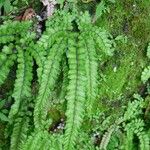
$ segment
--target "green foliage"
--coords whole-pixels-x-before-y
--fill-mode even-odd
[[[2,7],[4,7],[4,11],[6,14],[9,13],[9,12],[12,8],[10,0],[1,0],[0,3],[0,11]]]
[[[13,66],[15,58],[16,58],[15,54],[10,55],[12,54],[6,54],[4,51],[9,47],[6,48],[5,46],[0,54],[0,67],[1,71],[0,78],[0,85],[2,85],[7,77],[9,73],[10,68]]]
[[[150,60],[150,43],[148,45],[147,52],[147,56]]]
[[[9,115],[11,122],[10,127],[14,124],[11,139],[11,149],[19,149],[28,136],[28,131],[33,130],[29,128],[29,123],[33,118],[35,130],[39,132],[46,131],[53,122],[52,118],[49,118],[48,113],[53,106],[52,104],[55,99],[54,94],[55,87],[61,72],[61,66],[68,68],[68,73],[63,75],[62,87],[67,86],[62,100],[68,104],[65,113],[67,118],[66,122],[64,138],[64,149],[74,149],[75,144],[85,115],[84,112],[86,111],[89,118],[93,112],[93,106],[96,100],[97,93],[98,59],[113,55],[113,50],[112,45],[114,41],[109,39],[110,35],[104,30],[92,25],[90,16],[87,12],[83,13],[79,17],[76,11],[69,12],[65,11],[57,11],[47,22],[45,31],[37,42],[35,44],[35,33],[30,32],[31,22],[13,22],[11,26],[8,21],[0,27],[1,32],[1,41],[3,57],[2,57],[6,62],[8,54],[12,57],[15,55],[14,61],[15,60],[17,64],[16,79],[12,96],[14,100]],[[34,116],[30,115],[30,111],[28,110],[32,104],[32,72],[33,58],[37,66],[37,79],[39,86],[38,94],[35,100],[34,111]],[[10,67],[14,64],[9,62],[7,69],[5,66],[4,78],[9,73]],[[67,66],[61,65],[63,60]],[[2,84],[5,80],[2,77]],[[7,42],[10,45],[6,46]],[[1,67],[4,67],[4,62]]]
[[[118,143],[117,148],[120,148],[128,150],[133,150],[135,145],[134,140],[138,138],[139,141],[138,146],[143,150],[148,150],[150,147],[150,143],[149,138],[147,132],[146,123],[143,119],[142,116],[144,115],[142,111],[142,110],[145,106],[144,100],[138,95],[133,96],[136,98],[134,101],[128,103],[128,105],[123,117],[119,118],[119,120],[116,120],[114,124],[109,127],[103,136],[102,140],[100,144],[100,149],[107,149],[107,147],[110,147],[111,142],[117,133],[118,131],[122,133],[119,135],[118,135],[120,140],[122,137],[123,139],[124,140],[120,141],[120,146]],[[117,142],[117,139],[114,141]],[[137,147],[137,142],[136,145]],[[121,131],[122,130],[124,131]]]
[[[114,40],[116,40],[116,50],[114,56],[106,63],[101,65],[103,71],[104,72],[100,71],[100,76],[101,76],[99,84],[99,97],[102,101],[101,100],[101,104],[103,108],[107,105],[108,110],[110,109],[109,106],[113,108],[117,106],[119,107],[123,105],[122,103],[125,102],[126,104],[126,98],[130,97],[132,95],[137,92],[139,92],[139,88],[141,84],[142,83],[140,79],[142,70],[146,63],[142,51],[138,50],[137,49],[136,45],[133,44],[133,41],[130,41],[131,39],[126,40],[127,36],[126,38],[118,37]],[[137,68],[137,63],[139,67]]]
[[[110,12],[110,8],[106,5],[107,1],[113,3],[115,3],[115,0],[103,0],[97,5],[95,15],[95,21],[103,15],[101,14],[107,13],[105,12]]]
[[[11,137],[11,145],[10,149],[13,150],[20,149],[22,144],[24,143],[27,137],[27,133],[29,125],[28,126],[29,120],[27,117],[21,116],[21,118],[19,118],[15,119],[13,130]]]
[[[0,100],[0,119],[2,122],[6,122],[9,121],[8,116],[7,118],[8,110],[4,108],[6,101],[7,100]]]
[[[142,108],[144,107],[144,103],[142,98],[140,97],[138,96],[140,95],[134,95],[135,99],[136,97],[137,99],[131,102],[128,102],[128,104],[126,112],[124,114],[124,119],[127,120],[138,118],[136,117],[139,116],[141,113],[142,115]]]
[[[148,80],[150,77],[150,66],[149,66],[147,67],[146,67],[142,73],[141,78],[141,79],[144,84],[147,80],[148,82]],[[150,45],[149,43],[147,50],[147,57],[150,58]]]
[[[35,149],[40,150],[40,149],[45,150],[50,150],[48,149],[55,150],[60,150],[62,149],[61,144],[62,137],[60,134],[59,136],[51,135],[46,131],[36,131],[34,132],[30,135],[28,139],[22,148],[22,150],[31,150]]]
[[[9,121],[10,119],[8,126],[13,127],[13,129],[11,137],[11,145],[10,149],[15,150],[19,149],[21,144],[25,141],[25,138],[27,135],[28,126],[29,118],[25,116],[28,112],[27,107],[31,106],[30,105],[30,101],[27,100],[31,98],[31,91],[32,71],[32,67],[33,61],[29,51],[28,50],[28,45],[35,37],[29,31],[31,26],[31,22],[19,22],[13,21],[15,22],[5,22],[0,28],[0,38],[2,50],[1,53],[1,68],[2,74],[1,72],[0,78],[1,84],[3,84],[9,73],[11,68],[14,64],[14,61],[17,65],[16,78],[13,92],[12,97],[14,100],[14,102],[9,113]]]
[[[140,119],[136,119],[134,120],[133,120],[125,126],[126,135],[126,139],[125,148],[127,150],[133,149],[133,144],[134,134],[138,137],[140,144],[139,142],[140,148],[142,150],[148,150],[150,148],[149,143],[150,143],[148,135],[144,130],[144,121]]]
[[[58,45],[61,44],[62,40],[63,39],[58,40],[57,38],[57,42],[59,43],[54,44],[52,48],[51,47],[51,51],[48,56],[43,69],[44,70],[42,75],[41,86],[40,84],[39,94],[36,101],[35,110],[35,125],[37,128],[41,128],[39,127],[44,125],[43,124],[45,121],[46,113],[48,108],[45,108],[48,102],[48,100],[52,93],[49,92],[52,91],[53,91],[54,86],[56,78],[57,79],[59,71],[59,64],[61,60],[61,56],[63,55],[64,47],[65,49],[64,45],[60,45],[62,46]]]
[[[0,28],[0,67],[1,71],[0,76],[0,84],[3,89],[13,69],[17,72],[14,73],[15,79],[11,95],[12,103],[6,108],[10,111],[5,113],[5,105],[3,101],[0,102],[0,117],[4,126],[6,126],[6,137],[9,144],[5,149],[16,150],[32,150],[37,149],[42,150],[75,150],[73,149],[94,150],[102,149],[107,150],[120,149],[135,150],[133,149],[149,150],[150,143],[149,136],[149,121],[147,117],[149,114],[149,105],[147,101],[138,95],[134,95],[134,100],[127,94],[128,98],[122,97],[123,89],[131,86],[124,86],[129,85],[132,81],[134,74],[139,71],[142,65],[137,69],[136,63],[140,62],[136,54],[136,45],[130,43],[120,36],[116,37],[114,40],[112,35],[106,29],[96,26],[88,12],[81,12],[76,9],[76,4],[72,0],[66,2],[62,1],[58,1],[61,6],[61,10],[57,10],[46,22],[44,31],[39,39],[36,38],[35,27],[31,21],[24,21],[20,22],[14,21],[8,21],[3,23]],[[106,15],[105,11],[109,11],[107,4],[116,2],[111,0],[101,1],[96,10],[96,18],[104,19],[102,13]],[[117,100],[125,102],[124,100],[128,101],[128,105],[119,109],[115,107],[118,114],[114,114],[112,106],[107,106],[110,100]],[[147,81],[148,77],[144,77],[148,75],[146,70],[143,76],[143,81]],[[115,57],[110,58],[114,53],[116,46],[119,52],[115,52]],[[83,1],[83,3],[95,3],[90,1]],[[106,104],[101,105],[106,98]],[[28,5],[28,1],[23,1]],[[144,98],[145,93],[141,93]],[[66,6],[62,9],[63,4]],[[135,52],[131,54],[131,50]],[[113,113],[110,116],[109,112]],[[147,55],[149,58],[149,51]]]
[[[66,98],[68,102],[67,108],[68,106],[68,108],[66,112],[66,116],[68,117],[66,124],[65,143],[64,147],[66,150],[69,149],[73,149],[74,144],[75,146],[75,141],[77,137],[79,128],[80,128],[83,117],[84,108],[85,98],[85,80],[86,82],[85,73],[85,67],[84,69],[85,63],[85,58],[84,53],[85,55],[85,49],[81,48],[83,47],[82,36],[80,36],[78,37],[80,42],[77,43],[79,44],[74,43],[73,39],[78,38],[75,36],[73,36],[68,42],[70,46],[69,46],[68,50],[69,50],[68,58],[69,58],[70,69],[68,75],[70,81],[69,81],[67,97]]]
[[[30,55],[26,52],[22,51],[22,49],[18,47],[17,50],[18,48],[18,56],[17,61],[18,63],[17,78],[15,81],[14,90],[12,97],[13,97],[15,101],[13,105],[12,106],[10,113],[10,119],[12,114],[12,116],[13,116],[18,113],[19,107],[21,106],[22,100],[27,99],[31,97],[31,90],[30,86],[31,88],[32,72],[32,59]]]

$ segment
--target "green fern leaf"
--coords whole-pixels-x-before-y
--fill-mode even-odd
[[[147,56],[150,60],[150,43],[148,45],[147,52]]]
[[[23,150],[35,150],[33,149],[40,150],[62,150],[61,146],[60,145],[61,142],[59,142],[61,141],[56,139],[59,137],[59,139],[62,139],[60,134],[59,136],[58,134],[58,137],[52,136],[54,135],[50,135],[47,131],[39,131],[39,130],[34,132],[31,134],[32,135],[28,137],[27,141],[23,144],[22,149]]]
[[[37,73],[38,75],[38,80],[40,84],[41,82],[41,81],[43,70],[44,63],[45,59],[45,54],[46,56],[45,51],[43,45],[42,47],[40,43],[36,44],[36,45],[32,43],[30,43],[30,45],[28,49],[28,50],[31,55],[35,60],[37,65],[38,65]]]
[[[8,22],[4,22],[2,26],[1,24],[0,31],[0,44],[4,44],[9,43],[13,41],[18,40],[17,36],[18,38],[19,36],[19,40],[20,38],[21,33],[22,35],[28,33],[29,30],[31,26],[31,22],[28,21],[24,22],[12,21],[14,22],[10,21],[6,21]],[[27,36],[22,36],[25,37]],[[22,32],[23,31],[25,32]]]
[[[86,57],[86,65],[85,63],[86,69],[87,83],[87,87],[86,92],[87,100],[86,105],[88,114],[92,115],[92,109],[96,99],[97,91],[96,93],[97,87],[97,78],[98,72],[97,74],[98,66],[96,58],[96,51],[94,45],[95,47],[95,44],[92,38],[91,40],[89,35],[89,38],[85,41]]]
[[[100,29],[102,28],[94,27],[93,30],[93,38],[96,43],[97,47],[96,50],[97,48],[97,54],[103,58],[103,57],[106,58],[106,56],[112,56],[114,51],[114,48],[112,47],[113,45],[113,41],[109,39],[111,37],[110,34],[109,34],[104,30]]]
[[[128,130],[126,131],[125,142],[124,140],[125,143],[124,145],[125,147],[124,146],[125,150],[133,150],[133,143],[134,133],[132,131]]]
[[[107,133],[106,131],[102,138],[100,145],[100,149],[103,150],[107,150],[108,146],[109,143],[112,138],[114,132],[116,132],[119,128],[119,124],[121,124],[124,120],[122,117],[115,121],[115,124],[112,125],[107,129]]]
[[[54,88],[54,85],[56,80],[58,76],[60,63],[61,60],[64,52],[65,52],[65,43],[62,38],[58,39],[57,38],[57,43],[54,44],[51,49],[46,61],[45,62],[42,76],[41,85],[40,87],[38,96],[36,102],[34,113],[34,117],[35,127],[38,129],[40,129],[44,127],[45,125],[44,120],[45,122],[46,116],[48,109],[49,103],[48,105],[48,100],[51,95]],[[61,42],[63,41],[64,43]]]
[[[93,29],[93,27],[91,23],[91,18],[88,12],[85,12],[80,16],[78,21],[77,21],[79,29],[81,33],[80,37],[81,37],[84,43],[84,47],[82,48],[85,48],[86,56],[86,60],[85,64],[86,72],[87,83],[86,90],[86,96],[87,100],[86,104],[87,110],[87,114],[90,116],[92,113],[93,106],[95,102],[97,93],[96,91],[97,89],[97,78],[98,72],[97,74],[98,65],[97,60],[95,43],[92,37],[93,33],[91,32]]]
[[[107,8],[105,5],[105,1],[103,0],[97,5],[96,10],[95,18],[96,20],[102,16],[103,12],[105,12]]]
[[[143,99],[137,99],[131,102],[130,100],[128,103],[127,109],[125,113],[124,114],[124,120],[127,120],[125,121],[137,118],[138,115],[142,114],[141,108],[142,109],[144,105],[143,106],[144,102],[143,104]]]
[[[19,47],[17,48],[18,50],[18,57],[17,62],[18,60],[17,78],[15,81],[15,85],[13,95],[13,97],[15,101],[11,108],[9,117],[11,118],[15,115],[16,115],[18,111],[20,106],[21,106],[22,100],[27,98],[31,97],[31,88],[32,72],[32,57],[28,54],[27,50],[26,52]]]
[[[58,96],[58,99],[60,103],[63,103],[64,102],[67,91],[67,87],[69,82],[68,75],[68,71],[69,69],[66,62],[67,58],[65,56],[64,59],[62,61],[63,65],[62,63],[62,72],[63,76],[62,74],[62,79],[59,80],[63,80],[60,88],[60,92]]]
[[[135,133],[138,137],[140,141],[140,149],[143,150],[149,150],[150,147],[149,142],[150,144],[149,138],[147,134],[145,134],[144,127],[144,121],[140,119],[136,119],[134,120],[133,120],[125,126],[125,131],[127,131],[127,137],[128,143],[126,144],[127,148],[125,149],[130,149],[132,150],[133,142],[133,136]],[[130,147],[128,146],[130,145]],[[130,144],[129,143],[130,141]]]
[[[20,150],[20,149],[22,145],[25,141],[27,137],[28,125],[29,127],[28,122],[29,124],[29,118],[27,117],[22,117],[24,116],[17,118],[15,121],[15,122],[12,135],[11,136],[11,145],[10,150]]]
[[[150,141],[149,137],[147,133],[143,131],[144,132],[139,133],[138,135],[140,142],[140,149],[143,150],[149,150],[150,148]]]
[[[85,73],[85,52],[84,43],[81,36],[80,38],[79,36],[79,40],[78,44],[76,42],[75,44],[74,38],[77,38],[76,35],[72,35],[69,40],[68,54],[69,62],[69,67],[70,69],[68,74],[69,78],[69,82],[67,95],[66,100],[67,98],[67,109],[66,114],[67,118],[66,125],[66,129],[64,143],[64,149],[67,150],[73,150],[74,148],[75,142],[79,132],[79,128],[80,129],[83,117],[84,110],[85,96],[85,80],[86,82]]]
[[[0,78],[0,85],[2,85],[7,77],[11,67],[13,66],[15,58],[16,58],[16,55],[15,54],[9,55],[6,54],[2,52],[0,54],[0,71],[1,69]]]
[[[141,79],[144,84],[150,77],[150,66],[147,67],[147,69],[146,67],[142,73]]]
[[[41,131],[37,131],[39,132],[34,132],[34,133],[30,135],[25,143],[24,145],[23,143],[22,150],[30,150],[37,149],[39,147],[39,143],[41,143],[43,135],[43,132]],[[48,139],[46,134],[44,134],[44,137]]]

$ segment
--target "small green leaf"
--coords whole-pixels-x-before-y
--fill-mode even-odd
[[[8,117],[4,115],[4,114],[0,112],[0,120],[3,121],[7,121],[5,122],[9,121]]]
[[[3,109],[0,111],[4,114],[8,114],[9,111],[7,109]]]
[[[141,79],[143,83],[147,82],[147,81],[150,77],[150,66],[146,67],[148,68],[145,68],[143,72],[142,71]]]
[[[5,104],[5,100],[0,100],[0,109],[2,109]]]
[[[10,47],[5,45],[2,50],[5,54],[11,54],[11,52],[12,52]]]
[[[10,13],[9,12],[11,9],[11,4],[9,0],[5,0],[4,5],[4,9],[6,13]]]
[[[105,2],[102,0],[98,5],[96,9],[96,13],[95,16],[97,20],[100,16],[101,18],[101,16],[103,12],[104,10],[105,12],[106,7],[105,6]]]
[[[147,56],[150,60],[150,42],[147,49]]]

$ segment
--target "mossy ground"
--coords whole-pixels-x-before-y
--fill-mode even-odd
[[[150,9],[149,11],[150,0],[145,0],[141,1],[135,0],[121,0],[109,5],[110,12],[104,14],[96,21],[96,25],[106,29],[112,34],[115,39],[121,39],[116,41],[116,46],[114,54],[108,61],[103,64],[100,63],[99,69],[100,75],[99,90],[99,96],[97,100],[97,104],[95,104],[95,117],[99,118],[92,122],[89,122],[89,126],[87,126],[88,122],[84,123],[86,124],[85,131],[88,128],[93,129],[97,128],[96,124],[97,124],[96,120],[101,120],[101,122],[111,115],[110,122],[112,122],[121,116],[123,111],[123,107],[127,105],[128,101],[133,100],[133,94],[137,93],[145,97],[147,96],[147,89],[146,84],[144,85],[141,81],[141,74],[143,70],[149,63],[146,54],[147,45],[148,45],[150,37]],[[85,4],[84,3],[83,7],[86,11],[88,9],[94,12],[95,3]],[[105,113],[105,117],[99,115]],[[121,38],[117,37],[121,35]],[[99,107],[96,109],[97,105]]]
[[[107,62],[103,66],[99,66],[102,73],[102,77],[101,81],[99,85],[99,100],[101,109],[105,108],[106,110],[110,108],[116,110],[119,106],[119,108],[127,103],[130,98],[131,100],[134,93],[138,93],[144,95],[146,91],[146,87],[141,81],[141,74],[144,68],[148,63],[146,56],[146,50],[150,37],[150,15],[150,11],[148,8],[148,4],[150,4],[150,1],[123,0],[121,1],[116,1],[116,3],[110,5],[110,13],[105,14],[100,18],[96,22],[97,25],[105,28],[110,31],[113,36],[116,37],[119,35],[121,35],[128,39],[126,42],[122,41],[121,40],[117,42],[116,49],[113,57]]]

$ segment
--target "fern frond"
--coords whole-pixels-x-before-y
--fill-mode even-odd
[[[92,31],[93,31],[93,38],[96,43],[97,47],[97,52],[99,56],[100,54],[100,56],[105,58],[107,56],[112,56],[114,51],[113,44],[113,40],[110,39],[111,35],[107,32],[106,31],[101,29],[102,28],[94,27]]]
[[[87,100],[86,104],[87,112],[89,115],[89,117],[92,113],[92,111],[93,105],[96,99],[96,95],[97,81],[97,70],[98,65],[96,57],[96,53],[95,44],[94,40],[93,40],[91,32],[92,28],[91,22],[91,18],[88,12],[86,12],[82,14],[81,17],[79,17],[78,25],[81,33],[83,37],[82,37],[84,41],[84,46],[86,53],[86,64],[85,62],[86,72],[87,83],[86,90],[86,96]]]
[[[150,43],[148,45],[147,52],[147,56],[150,60]]]
[[[124,114],[124,120],[128,121],[127,120],[138,118],[136,117],[141,114],[142,114],[142,110],[140,109],[142,109],[144,105],[143,106],[144,102],[143,104],[143,99],[137,99],[131,102],[130,100],[128,103],[127,109],[125,113]]]
[[[61,146],[61,142],[60,142],[62,138],[61,139],[61,135],[58,135],[57,137],[48,133],[47,131],[41,131],[37,130],[39,131],[35,131],[30,135],[25,143],[24,145],[23,143],[22,150],[35,150],[33,149],[40,150],[62,150]],[[59,140],[56,139],[60,138],[59,139]]]
[[[15,37],[15,36],[14,33],[15,35],[15,30],[12,30],[17,26],[17,22],[11,23],[13,22],[5,22],[3,23],[5,24],[1,25],[0,30],[0,44],[3,44],[14,41]]]
[[[0,31],[0,44],[4,44],[14,41],[19,39],[17,37],[24,33],[28,33],[26,32],[30,29],[31,25],[31,22],[26,21],[26,22],[10,21],[6,21],[8,22],[4,22],[2,26],[1,24]]]
[[[31,55],[34,59],[37,65],[38,65],[37,74],[38,78],[38,82],[41,83],[41,81],[43,70],[44,62],[46,58],[44,57],[46,56],[44,47],[42,46],[40,42],[36,43],[38,44],[30,43],[30,44],[28,48],[28,50]]]
[[[95,44],[93,40],[94,39],[90,39],[90,36],[89,34],[87,37],[89,36],[89,38],[86,40],[85,41],[86,57],[86,63],[85,65],[86,69],[87,85],[86,91],[87,101],[86,103],[87,111],[88,114],[91,115],[93,111],[92,111],[94,107],[93,108],[96,99],[97,91],[96,93],[97,88],[97,84],[98,68],[98,64],[96,59],[96,55]]]
[[[87,132],[84,132],[83,130],[79,132],[81,133],[78,135],[77,143],[76,141],[77,145],[76,143],[75,148],[77,150],[96,150],[95,147],[94,143],[93,145],[93,140],[95,139],[91,138],[91,134],[90,136]]]
[[[134,119],[136,120],[133,120],[125,126],[125,131],[127,131],[127,139],[129,142],[127,144],[128,146],[130,141],[130,145],[132,147],[133,144],[131,144],[132,143],[134,142],[132,141],[133,139],[133,134],[136,134],[138,137],[140,141],[140,149],[143,150],[149,150],[150,146],[149,144],[150,144],[149,138],[147,134],[145,133],[144,128],[144,124],[143,120],[139,119]],[[129,146],[126,147],[129,148]]]
[[[51,97],[52,91],[53,91],[55,82],[57,79],[60,67],[60,62],[62,58],[63,54],[65,51],[65,47],[66,47],[65,43],[66,42],[62,43],[63,42],[61,41],[65,39],[59,38],[61,39],[57,39],[57,41],[52,47],[46,61],[45,60],[44,67],[42,76],[41,85],[39,91],[39,93],[36,101],[34,113],[34,119],[35,127],[38,129],[40,129],[44,127],[45,125],[44,120],[45,122],[48,106],[48,100],[50,95]]]
[[[115,128],[113,125],[107,130],[107,131],[104,135],[101,141],[100,145],[100,149],[103,150],[107,150],[107,147],[110,140],[113,132],[114,132]]]
[[[72,22],[76,17],[76,14],[71,13],[66,11],[67,10],[63,10],[61,11],[56,11],[54,15],[50,18],[49,19],[46,24],[48,30],[47,31],[47,32],[54,31],[55,31],[56,34],[58,31],[71,31],[73,29]]]
[[[15,58],[16,58],[16,55],[14,54],[8,55],[2,52],[0,54],[0,71],[1,69],[0,78],[0,86],[3,84],[9,73],[11,67],[13,66]]]
[[[46,140],[50,139],[48,138],[48,134],[43,134],[43,132],[40,132],[36,133],[32,138],[31,136],[32,140],[31,138],[29,142],[30,142],[29,146],[28,144],[26,148],[23,149],[26,150],[24,149],[29,150],[38,149],[38,148],[41,143],[41,141],[45,141],[45,145],[46,144]]]
[[[108,128],[107,133],[106,131],[102,138],[100,145],[100,149],[103,150],[107,150],[108,145],[113,135],[111,135],[119,129],[119,126],[124,120],[122,117],[115,121],[115,124],[112,125]]]
[[[32,72],[32,57],[27,53],[29,52],[25,51],[19,47],[17,48],[18,50],[18,55],[17,53],[18,58],[17,60],[18,64],[17,75],[17,79],[15,81],[15,85],[13,95],[14,101],[15,99],[14,103],[11,108],[9,116],[11,118],[15,115],[16,115],[18,111],[20,106],[21,106],[22,100],[27,98],[31,97],[31,88]]]
[[[64,37],[64,32],[71,30],[72,30],[72,21],[74,18],[74,17],[71,13],[67,13],[64,11],[59,12],[58,10],[52,17],[48,18],[50,19],[46,22],[46,29],[39,40],[36,44],[31,44],[30,52],[35,60],[38,66],[38,71],[37,69],[39,83],[41,83],[41,76],[43,73],[43,67],[45,59],[46,59],[45,56],[49,54],[50,50],[50,47],[52,47],[56,40],[60,38],[58,37]],[[52,36],[49,36],[50,35]]]
[[[148,68],[145,68],[143,72],[142,71],[141,79],[144,84],[150,77],[150,66],[146,67]]]
[[[84,112],[85,94],[85,84],[86,80],[85,75],[85,58],[86,60],[85,53],[84,42],[81,36],[79,38],[78,44],[74,42],[76,41],[73,40],[77,38],[76,35],[72,35],[68,42],[69,42],[68,52],[69,66],[70,69],[68,74],[69,80],[68,90],[66,98],[67,100],[67,104],[66,117],[67,115],[66,127],[64,143],[64,149],[67,150],[73,150],[74,148],[75,142],[79,132],[79,130],[81,126],[82,121]]]
[[[61,69],[62,73],[62,78],[59,80],[64,80],[60,82],[63,82],[61,84],[60,91],[58,97],[59,102],[62,103],[64,102],[67,91],[67,87],[69,82],[68,75],[68,73],[69,69],[66,61],[67,59],[65,56],[64,59],[62,61],[62,71]]]
[[[97,6],[96,8],[95,19],[96,20],[102,16],[102,14],[106,12],[107,10],[106,4],[104,0],[102,0]]]
[[[114,43],[111,36],[107,31],[96,26],[92,26],[91,22],[91,18],[88,12],[86,12],[80,16],[78,21],[78,25],[81,32],[88,32],[90,35],[90,37],[87,37],[91,39],[92,38],[95,43],[96,49],[97,54],[101,56],[102,58],[102,55],[105,59],[106,56],[112,56],[114,51],[113,45]]]
[[[10,150],[18,150],[20,149],[22,145],[25,141],[27,137],[27,133],[29,125],[28,122],[29,124],[29,118],[25,116],[23,116],[18,118],[17,118],[14,123],[13,134],[12,132],[11,139],[11,145]]]
[[[125,142],[124,145],[125,150],[133,150],[133,140],[134,136],[133,131],[129,130],[126,131],[125,141],[123,142]]]
[[[82,14],[78,17],[77,21],[78,27],[81,33],[83,32],[87,32],[85,33],[89,32],[88,33],[92,31],[93,27],[91,23],[91,18],[88,12],[87,11],[83,13],[80,13]]]
[[[150,141],[149,137],[147,133],[143,131],[144,132],[138,133],[138,135],[140,142],[140,149],[143,150],[149,150],[150,148]]]
[[[43,133],[42,131],[37,131],[39,132],[35,132],[29,136],[26,142],[22,147],[22,150],[30,150],[37,149],[38,148],[40,143],[41,143],[42,139],[43,138],[49,139],[47,137],[47,133],[46,135],[45,133],[43,137]]]

